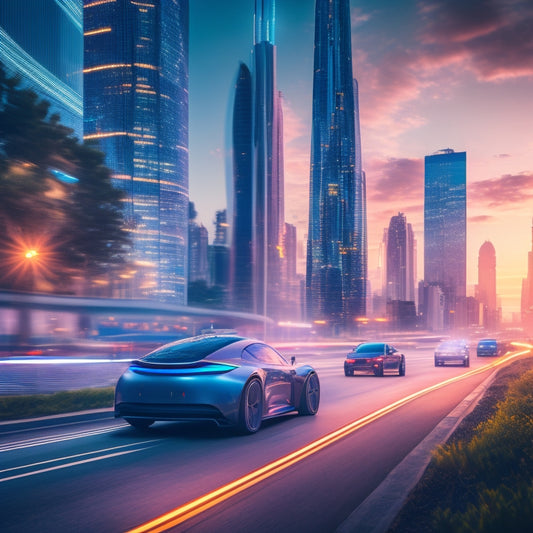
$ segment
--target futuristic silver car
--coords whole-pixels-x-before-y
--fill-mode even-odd
[[[254,433],[259,429],[263,420],[295,411],[302,415],[314,415],[318,412],[320,397],[320,386],[317,372],[309,365],[296,365],[293,357],[291,364],[273,348],[260,341],[232,335],[202,335],[164,345],[131,364],[117,382],[115,394],[115,417],[122,417],[133,426],[144,430],[157,420],[175,421],[194,420],[210,420],[221,426],[233,426],[243,433]]]

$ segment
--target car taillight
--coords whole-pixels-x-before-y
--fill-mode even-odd
[[[347,358],[346,361],[348,363],[355,363],[355,359],[351,359]]]

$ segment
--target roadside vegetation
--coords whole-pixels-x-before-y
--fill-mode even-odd
[[[390,533],[411,532],[498,533],[505,531],[510,533],[530,531],[533,517],[533,359],[528,358],[502,369],[478,406],[462,423],[449,441],[435,451],[432,461],[391,528]]]
[[[0,396],[0,420],[4,421],[37,417],[102,408],[111,408],[113,404],[114,394],[114,387],[107,387],[105,388],[90,388],[73,391],[64,391],[51,394],[44,394],[17,396]]]

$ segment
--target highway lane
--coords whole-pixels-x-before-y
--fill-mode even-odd
[[[296,353],[299,362],[309,362],[317,368],[322,385],[322,403],[317,417],[290,417],[266,423],[259,433],[244,438],[208,425],[158,423],[145,435],[114,419],[3,434],[0,441],[0,504],[2,515],[2,531],[126,531],[235,480],[318,439],[342,426],[367,415],[417,391],[493,362],[472,357],[472,368],[454,367],[434,368],[431,349],[405,349],[408,360],[406,377],[345,377],[341,368],[346,348],[316,349],[311,353],[301,350]],[[272,531],[333,531],[407,453],[456,405],[488,375],[486,371],[415,400],[283,471],[261,482],[203,514],[177,526],[175,531]]]

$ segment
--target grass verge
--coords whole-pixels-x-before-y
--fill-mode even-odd
[[[0,396],[0,420],[3,421],[45,416],[94,409],[112,407],[114,398],[114,387],[107,387],[105,388],[90,388],[73,391],[63,391],[50,394],[44,394],[17,396]]]
[[[410,495],[406,503],[388,533],[421,533],[430,532],[477,533],[516,532],[529,531],[533,520],[533,359],[529,358],[514,363],[500,371],[484,396],[472,413],[466,417],[447,443],[437,449],[424,475]]]

